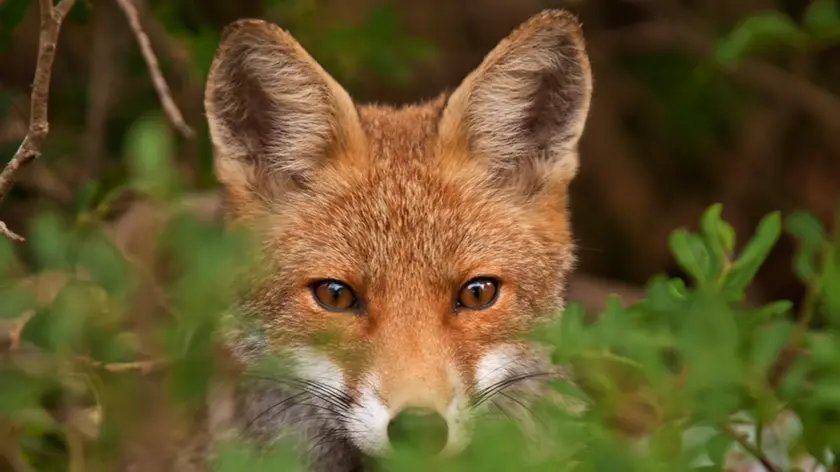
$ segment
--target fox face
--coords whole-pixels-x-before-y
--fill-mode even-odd
[[[259,229],[261,267],[244,302],[262,325],[260,346],[268,351],[289,353],[296,362],[295,375],[311,388],[314,384],[330,408],[331,430],[365,453],[378,456],[391,450],[401,437],[427,434],[432,452],[455,453],[469,443],[469,424],[478,407],[509,386],[546,373],[520,335],[562,308],[567,276],[574,264],[574,247],[567,210],[568,186],[578,170],[577,143],[583,131],[593,84],[578,20],[564,11],[547,11],[533,17],[505,38],[455,90],[427,102],[397,108],[355,104],[346,91],[285,31],[264,21],[240,20],[226,28],[208,78],[205,103],[215,155],[215,171],[225,191],[229,221]]]

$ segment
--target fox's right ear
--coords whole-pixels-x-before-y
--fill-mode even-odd
[[[563,183],[571,180],[578,169],[577,147],[588,113],[592,91],[592,77],[581,28],[576,17],[564,10],[547,10],[530,18],[497,45],[451,95],[442,114],[439,129],[442,142],[450,148],[466,148],[467,154],[490,171],[491,175],[529,185],[550,180]]]
[[[270,200],[291,187],[305,186],[317,169],[338,154],[345,154],[355,146],[359,146],[363,136],[353,101],[347,93],[303,48],[290,34],[273,24],[259,20],[240,20],[226,27],[211,67],[205,92],[205,103],[211,139],[214,146],[216,175],[227,191],[234,213],[253,212],[261,200]]]

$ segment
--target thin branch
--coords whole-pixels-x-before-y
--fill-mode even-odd
[[[175,127],[186,137],[192,137],[195,133],[186,123],[180,111],[172,98],[171,93],[160,69],[158,61],[152,48],[148,37],[140,23],[138,10],[131,0],[116,0],[124,13],[136,38],[162,105],[166,114]]]
[[[165,362],[161,360],[149,360],[129,362],[124,362],[110,363],[98,361],[84,357],[80,357],[79,360],[93,367],[100,368],[113,373],[119,373],[133,371],[138,371],[144,374],[150,373],[165,366]]]
[[[77,0],[62,0],[54,7],[51,0],[39,0],[40,12],[40,32],[38,54],[30,101],[30,114],[27,134],[13,157],[0,174],[0,202],[13,186],[15,173],[21,168],[36,158],[40,156],[42,144],[49,132],[48,115],[48,102],[50,81],[60,27],[66,15]],[[0,221],[0,234],[16,241],[23,241],[24,238],[11,231],[4,223]]]
[[[762,451],[748,441],[744,436],[729,425],[724,424],[720,426],[722,432],[731,437],[748,453],[758,460],[768,472],[781,472],[781,469],[770,461]]]

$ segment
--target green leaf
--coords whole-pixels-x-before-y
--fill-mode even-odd
[[[742,299],[744,291],[751,282],[773,247],[777,242],[781,232],[781,218],[779,212],[773,212],[763,218],[759,223],[754,237],[748,241],[740,255],[732,264],[723,281],[723,291],[728,300],[735,301]]]
[[[0,293],[0,319],[11,319],[18,318],[26,312],[36,308],[36,302],[34,293],[30,290],[26,288],[17,286],[8,288]]]
[[[33,224],[29,241],[36,259],[43,268],[72,268],[75,242],[72,230],[60,217],[54,214],[43,214],[36,217]]]
[[[38,399],[40,391],[40,386],[37,380],[17,370],[10,370],[4,368],[0,370],[0,400],[0,414],[9,414],[20,413],[22,409],[34,408],[38,407]]]
[[[676,310],[686,299],[685,295],[675,288],[673,282],[660,274],[651,278],[648,283],[646,290],[645,304],[652,310],[658,312],[670,312]]]
[[[701,227],[703,235],[719,257],[723,257],[734,249],[735,239],[734,229],[721,218],[722,204],[717,203],[711,206],[704,212],[701,218]]]
[[[28,321],[24,328],[22,335],[23,339],[45,349],[62,353],[76,352],[80,349],[86,349],[85,342],[90,320],[102,316],[104,306],[103,293],[98,287],[84,282],[72,281],[64,285],[48,308],[39,310],[35,317]]]
[[[0,238],[0,278],[10,277],[19,266],[20,262],[18,261],[12,241],[7,238]]]
[[[753,52],[771,47],[776,47],[782,45],[796,45],[802,40],[802,33],[796,25],[788,16],[776,11],[768,11],[754,14],[741,21],[730,33],[719,40],[714,53],[715,60],[725,63],[737,62]]]
[[[212,470],[219,472],[238,472],[246,470],[250,472],[273,472],[277,471],[290,472],[303,472],[305,469],[300,459],[284,441],[280,441],[267,448],[257,448],[247,443],[227,441],[218,446],[218,453],[214,455]]]
[[[127,262],[120,251],[107,236],[96,230],[81,243],[78,265],[86,271],[91,281],[101,286],[110,294],[115,297],[126,297],[129,293],[128,280],[130,276],[130,270]]]
[[[672,233],[669,239],[669,246],[679,265],[696,281],[702,285],[710,281],[714,276],[711,256],[703,240],[699,235],[691,233],[683,229],[678,229]]]
[[[717,433],[706,442],[705,447],[706,452],[710,460],[717,466],[723,466],[726,454],[734,443],[734,439],[729,434],[723,433]]]
[[[816,38],[823,40],[834,40],[840,38],[840,7],[836,0],[814,0],[805,11],[803,18],[803,24],[806,31]]]
[[[794,264],[794,270],[796,274],[802,281],[807,283],[813,280],[816,276],[818,271],[814,266],[816,257],[826,237],[822,224],[818,218],[812,214],[807,212],[797,212],[790,214],[785,221],[786,230],[798,239],[799,246],[795,255]]]
[[[174,172],[173,155],[175,149],[174,136],[163,117],[156,113],[145,116],[134,123],[130,129],[126,138],[126,151],[129,166],[135,186],[141,190],[156,198],[164,198],[169,196],[176,187],[177,177]]]
[[[787,300],[781,300],[769,303],[758,310],[763,321],[774,318],[790,313],[793,307],[793,303]]]
[[[823,271],[823,275],[822,298],[827,316],[836,327],[840,327],[840,247],[832,247],[827,250],[826,259],[826,265]]]
[[[557,362],[567,360],[585,347],[587,336],[585,331],[584,322],[586,315],[583,305],[578,303],[574,303],[567,306],[556,325],[558,328],[556,333],[551,333],[549,342],[556,348],[551,357]]]
[[[754,341],[750,355],[750,359],[751,365],[763,372],[770,368],[791,337],[793,330],[792,324],[786,320],[778,320],[768,325],[760,328],[750,335]]]

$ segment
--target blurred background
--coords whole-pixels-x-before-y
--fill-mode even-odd
[[[807,209],[829,224],[840,195],[840,7],[836,0],[243,0],[135,0],[141,22],[184,119],[197,133],[185,139],[166,119],[136,41],[116,1],[79,0],[63,25],[54,67],[49,108],[50,133],[43,147],[43,156],[19,173],[16,185],[0,206],[0,220],[25,235],[32,216],[49,209],[72,213],[105,207],[104,216],[117,223],[131,208],[132,196],[121,189],[138,146],[170,154],[191,192],[215,192],[216,186],[202,100],[205,77],[223,26],[242,17],[261,17],[285,27],[360,101],[403,103],[430,98],[457,84],[503,36],[525,19],[544,8],[567,8],[582,20],[594,69],[595,96],[581,147],[582,169],[572,188],[573,218],[580,249],[579,297],[603,285],[632,293],[655,273],[679,274],[668,249],[668,234],[679,226],[695,227],[703,210],[717,201],[743,243],[766,212]],[[27,131],[29,94],[38,43],[38,6],[31,0],[0,0],[0,163],[11,158]],[[762,269],[749,297],[756,302],[787,298],[799,301],[803,291],[790,269],[794,243],[785,235]],[[150,126],[163,132],[148,138]]]

